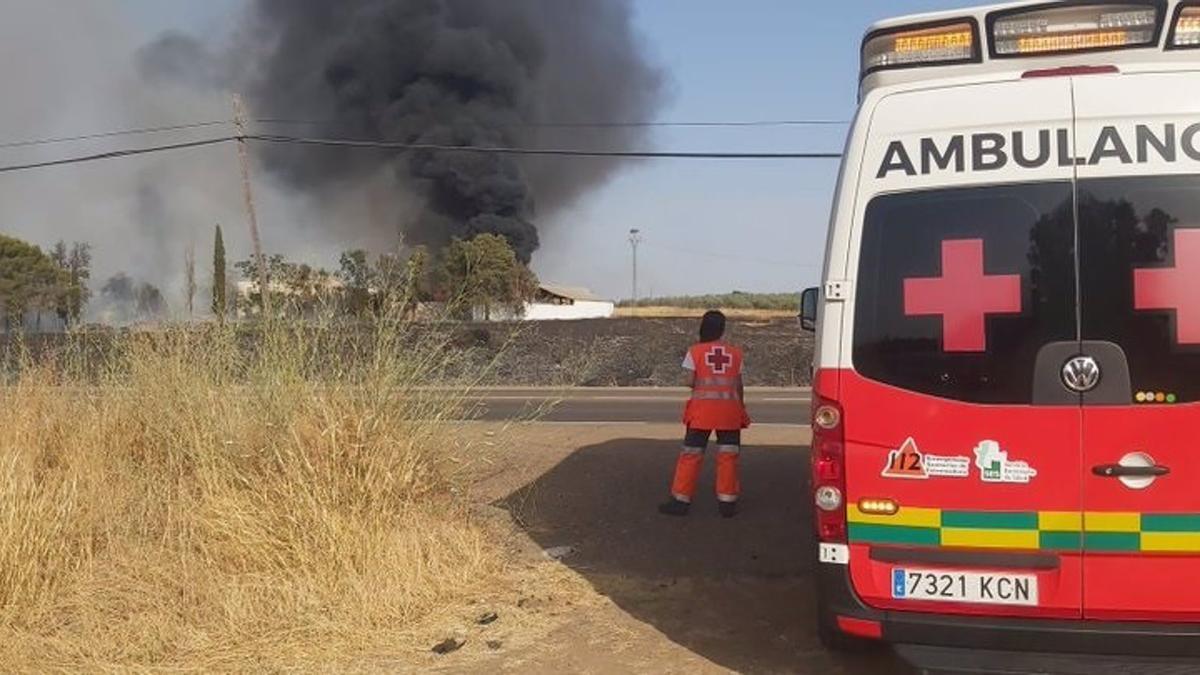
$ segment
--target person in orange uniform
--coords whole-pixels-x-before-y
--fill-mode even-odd
[[[744,389],[742,375],[743,355],[740,349],[723,341],[726,324],[726,316],[718,311],[709,311],[702,317],[699,342],[690,347],[682,365],[690,373],[691,396],[686,405],[683,420],[687,430],[682,450],[678,458],[671,490],[671,498],[658,508],[664,515],[683,516],[688,515],[703,461],[703,456],[711,436],[716,433],[717,467],[716,490],[720,515],[728,519],[736,515],[740,488],[738,464],[741,446],[741,430],[750,426],[750,420],[744,404]]]

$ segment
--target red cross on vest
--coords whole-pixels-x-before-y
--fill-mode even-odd
[[[723,346],[719,345],[710,350],[704,358],[714,374],[721,375],[725,374],[727,370],[733,363],[734,359],[728,354]]]
[[[1176,266],[1169,268],[1147,268],[1134,270],[1134,305],[1136,310],[1169,310],[1174,312],[1176,343],[1183,345],[1200,344],[1200,296],[1195,289],[1200,288],[1200,229],[1176,229],[1174,235],[1173,255]]]
[[[743,358],[740,348],[721,342],[707,342],[693,345],[689,350],[690,361],[695,370],[693,390],[684,412],[684,421],[690,428],[705,430],[738,430],[749,426],[749,421],[740,393]]]
[[[1021,313],[1022,309],[1021,275],[986,275],[984,271],[984,243],[982,239],[950,240],[942,242],[942,276],[938,278],[912,278],[904,280],[904,294],[905,314],[909,316],[941,316],[943,325],[943,350],[947,352],[985,352],[987,344],[985,320],[988,315]]]

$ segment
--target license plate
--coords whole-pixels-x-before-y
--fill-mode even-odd
[[[1027,606],[1036,606],[1038,602],[1038,578],[1032,575],[982,572],[945,571],[908,568],[892,568],[892,595],[893,599]]]

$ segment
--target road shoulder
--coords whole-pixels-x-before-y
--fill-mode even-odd
[[[817,646],[811,619],[811,563],[805,555],[803,489],[808,431],[800,428],[765,428],[748,432],[744,459],[745,512],[731,522],[718,518],[710,494],[699,500],[689,519],[664,519],[653,508],[665,493],[678,443],[677,425],[588,426],[544,424],[479,425],[474,426],[481,440],[495,444],[490,470],[476,482],[477,498],[510,512],[514,538],[522,540],[532,582],[508,600],[499,620],[488,629],[471,626],[463,614],[457,629],[473,636],[458,654],[422,657],[420,669],[442,672],[623,673],[857,673],[896,672],[891,658],[848,659],[831,657]],[[562,561],[549,561],[543,550],[554,550]],[[703,489],[711,489],[711,475],[706,475]]]

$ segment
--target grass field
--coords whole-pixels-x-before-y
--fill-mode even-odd
[[[87,336],[77,336],[52,357],[19,360],[0,375],[0,662],[9,671],[339,669],[363,656],[403,649],[408,632],[435,612],[502,591],[512,582],[512,566],[470,511],[467,477],[484,453],[447,423],[465,393],[421,388],[460,351],[435,334],[404,342],[404,326],[380,325],[371,349],[340,343],[339,332],[268,328],[255,351],[241,348],[233,331],[217,327],[125,336],[98,364],[84,359]]]

